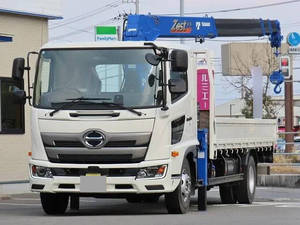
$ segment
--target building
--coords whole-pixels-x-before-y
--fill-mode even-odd
[[[26,59],[28,51],[38,51],[41,46],[48,41],[48,20],[61,19],[61,5],[60,0],[49,0],[45,1],[29,0],[24,1],[12,0],[2,0],[0,3],[0,77],[11,77],[13,59],[17,57],[23,57]],[[26,103],[25,110],[25,131],[13,132],[9,130],[0,129],[0,182],[26,180],[28,176],[28,159],[27,155],[31,148],[30,131],[30,107]],[[36,56],[32,56],[31,67],[35,69],[35,64]],[[34,74],[34,69],[31,72],[30,84],[32,85]],[[24,73],[25,85],[25,90],[27,90],[27,75]]]

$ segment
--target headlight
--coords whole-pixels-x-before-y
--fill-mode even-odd
[[[53,176],[53,175],[50,168],[39,166],[31,165],[31,170],[32,176],[37,177],[52,178]]]
[[[136,179],[151,178],[163,178],[165,176],[167,169],[167,165],[160,165],[162,166],[157,166],[142,168],[137,172]]]

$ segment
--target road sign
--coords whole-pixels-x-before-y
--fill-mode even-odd
[[[287,39],[287,43],[291,46],[295,47],[299,45],[300,43],[300,37],[299,33],[295,32],[292,32],[288,34]]]
[[[119,40],[118,35],[118,27],[116,26],[96,26],[95,29],[95,40],[98,41],[117,41]]]
[[[300,55],[300,47],[289,47],[289,52],[287,53],[295,55]]]

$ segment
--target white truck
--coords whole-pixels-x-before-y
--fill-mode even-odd
[[[167,209],[169,213],[185,213],[189,208],[192,194],[198,189],[198,205],[201,210],[206,209],[206,191],[215,186],[219,186],[222,203],[251,203],[254,198],[256,183],[256,163],[272,162],[277,129],[276,120],[220,118],[215,117],[213,69],[208,52],[196,49],[189,49],[184,45],[171,45],[164,42],[134,41],[120,42],[56,44],[47,44],[40,49],[34,85],[33,102],[31,111],[32,147],[29,165],[31,191],[40,192],[41,203],[46,214],[61,214],[65,212],[70,198],[72,208],[79,208],[79,196],[111,198],[126,198],[128,202],[155,202],[164,194]],[[14,60],[13,80],[23,80],[24,59],[18,58]],[[25,92],[15,87],[14,95],[24,100]],[[129,20],[127,31],[132,31]]]

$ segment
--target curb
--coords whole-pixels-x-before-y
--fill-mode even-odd
[[[11,198],[11,196],[9,195],[4,195],[0,194],[0,200],[10,200]]]
[[[258,175],[257,178],[257,184],[258,186],[275,187],[281,187],[296,188],[300,188],[300,174],[274,174],[270,175]]]
[[[29,180],[16,180],[12,181],[4,181],[2,182],[1,180],[0,185],[2,185],[5,184],[3,185],[10,184],[20,184],[29,183]]]
[[[11,195],[18,194],[23,194],[28,193],[30,192],[29,183],[28,181],[12,181],[8,182],[0,182],[0,200],[5,200],[9,199]]]

